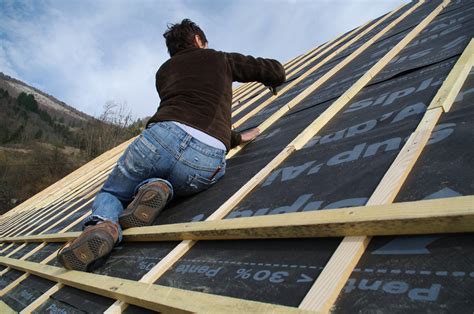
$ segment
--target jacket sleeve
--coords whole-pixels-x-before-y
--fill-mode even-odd
[[[239,145],[240,145],[241,141],[241,134],[232,130],[231,131],[231,142],[230,147],[231,149]]]
[[[225,53],[229,65],[232,72],[233,81],[244,82],[249,82],[256,81],[268,86],[276,87],[285,82],[286,76],[285,71],[281,63],[274,59],[256,58],[251,56],[247,56],[237,53]]]

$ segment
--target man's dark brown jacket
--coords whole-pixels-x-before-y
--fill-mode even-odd
[[[156,74],[156,85],[161,101],[158,111],[147,123],[163,121],[177,121],[202,131],[222,141],[228,150],[240,144],[241,139],[238,133],[231,131],[232,81],[245,82],[259,81],[265,85],[275,87],[281,85],[285,80],[285,72],[282,66],[278,61],[270,59],[256,58],[235,53],[225,53],[210,49],[190,48],[178,52],[160,67]]]

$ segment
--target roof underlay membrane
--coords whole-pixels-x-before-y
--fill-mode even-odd
[[[235,219],[235,225],[249,216],[269,221],[273,215],[338,213],[342,207],[356,207],[350,215],[376,204],[397,213],[393,204],[405,204],[413,212],[432,206],[448,213],[459,201],[466,205],[471,214],[464,219],[452,220],[437,219],[444,227],[436,229],[437,223],[421,223],[406,233],[400,223],[400,233],[387,231],[393,223],[388,219],[378,229],[367,226],[366,233],[353,234],[350,223],[344,232],[336,232],[330,237],[306,237],[300,227],[279,239],[253,239],[249,230],[229,240],[183,240],[158,241],[159,237],[133,240],[132,236],[115,248],[105,265],[90,274],[62,270],[56,260],[56,251],[62,244],[61,236],[80,231],[82,219],[88,215],[93,198],[129,141],[94,160],[0,218],[0,292],[3,310],[49,312],[111,312],[140,313],[152,310],[213,311],[329,311],[337,313],[356,312],[441,312],[470,313],[474,308],[474,242],[472,222],[474,183],[474,74],[472,68],[474,21],[474,2],[468,0],[446,1],[414,1],[289,61],[286,65],[287,80],[275,97],[264,87],[253,82],[234,89],[233,126],[240,131],[259,126],[263,131],[257,140],[228,154],[226,176],[207,191],[189,198],[174,201],[157,219],[151,233],[168,224]],[[39,237],[55,234],[60,239],[26,243],[14,238],[25,236]],[[443,90],[453,93],[450,105],[443,94]]]

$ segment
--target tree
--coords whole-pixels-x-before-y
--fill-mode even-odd
[[[0,88],[0,99],[3,98],[7,98],[7,100],[10,96],[8,90],[4,90],[3,88]]]
[[[41,129],[37,129],[39,130],[35,133],[34,138],[37,139],[41,139],[43,134],[43,131]]]
[[[9,137],[8,142],[14,142],[20,140],[23,133],[25,129],[24,125],[20,125],[16,131]]]
[[[97,121],[91,122],[84,128],[83,128],[81,133],[83,137],[81,141],[81,148],[84,149],[89,158],[94,157],[112,148],[138,134],[140,131],[132,126],[133,118],[130,110],[125,103],[117,103],[110,101],[103,106],[103,111],[99,116]]]
[[[30,111],[37,113],[39,108],[38,105],[37,101],[35,100],[34,95],[30,94],[27,94],[23,92],[21,93],[20,93],[17,99],[17,104],[25,108]]]

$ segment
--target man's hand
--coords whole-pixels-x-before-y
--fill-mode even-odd
[[[260,134],[260,130],[258,128],[254,128],[247,131],[241,133],[241,144],[249,142],[253,140]]]
[[[268,86],[267,86],[274,96],[276,96],[278,92],[277,91],[276,87]]]

